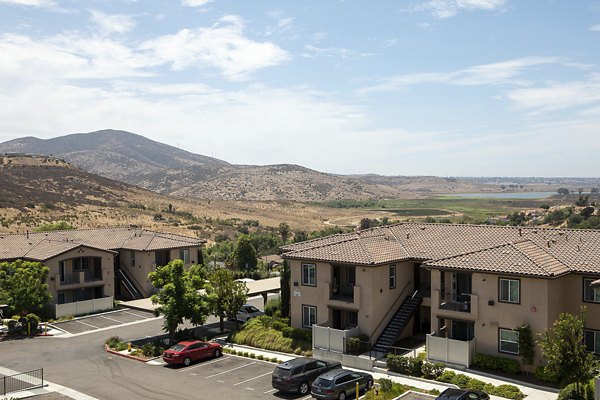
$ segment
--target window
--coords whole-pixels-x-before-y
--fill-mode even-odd
[[[389,268],[389,285],[390,289],[392,289],[396,288],[396,265],[391,265]]]
[[[88,257],[82,257],[78,258],[74,258],[72,262],[73,262],[73,270],[74,272],[87,271],[90,269],[90,261]]]
[[[358,313],[356,312],[349,311],[347,315],[347,320],[348,318],[347,325],[353,327],[359,326],[358,325]]]
[[[302,264],[302,285],[311,286],[316,286],[316,265],[314,264]]]
[[[584,300],[585,302],[589,302],[600,303],[600,288],[593,288],[591,287],[591,283],[597,279],[594,278],[585,278],[583,279],[584,287]]]
[[[312,306],[303,305],[303,316],[302,323],[303,327],[310,328],[311,328],[313,324],[316,324],[316,307]]]
[[[305,370],[306,372],[316,370],[320,368],[316,361],[314,362],[310,362],[312,363],[307,364]]]
[[[498,301],[501,302],[515,303],[518,304],[520,303],[520,280],[516,279],[511,279],[499,278],[499,297]]]
[[[189,249],[180,249],[179,254],[179,258],[186,264],[190,262],[190,254]]]
[[[356,268],[354,267],[349,267],[347,270],[347,285],[350,286],[354,286],[356,282]]]
[[[519,345],[518,341],[519,337],[518,332],[513,330],[499,328],[499,352],[513,354],[519,354]]]
[[[600,355],[600,331],[590,330],[585,329],[585,342],[587,350],[599,355]]]
[[[135,267],[135,252],[133,251],[131,251],[129,252],[130,256],[130,267]]]

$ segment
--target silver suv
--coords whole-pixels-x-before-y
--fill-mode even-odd
[[[344,400],[352,396],[356,393],[357,383],[359,392],[363,390],[368,391],[373,385],[373,376],[367,373],[340,369],[335,369],[320,375],[313,383],[311,389],[311,394],[314,398],[326,400],[335,400],[333,399]]]

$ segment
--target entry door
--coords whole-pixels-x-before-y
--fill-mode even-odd
[[[333,328],[336,329],[341,329],[341,310],[334,309],[333,311],[332,309]]]
[[[453,276],[453,301],[460,302],[469,301],[471,297],[467,295],[471,293],[471,274],[467,273],[455,273]]]
[[[460,340],[465,341],[471,341],[474,337],[474,322],[452,321],[452,339]]]

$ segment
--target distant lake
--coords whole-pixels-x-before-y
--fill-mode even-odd
[[[447,194],[443,196],[462,198],[484,198],[507,199],[539,199],[548,198],[552,196],[557,194],[557,192],[520,192],[508,193],[504,192],[498,193],[484,192],[486,193],[473,193],[451,194]]]

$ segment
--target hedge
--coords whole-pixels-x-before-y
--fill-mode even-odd
[[[495,371],[500,371],[511,374],[515,374],[519,373],[521,369],[518,361],[514,359],[478,353],[475,356],[475,364],[481,368],[490,370]]]

